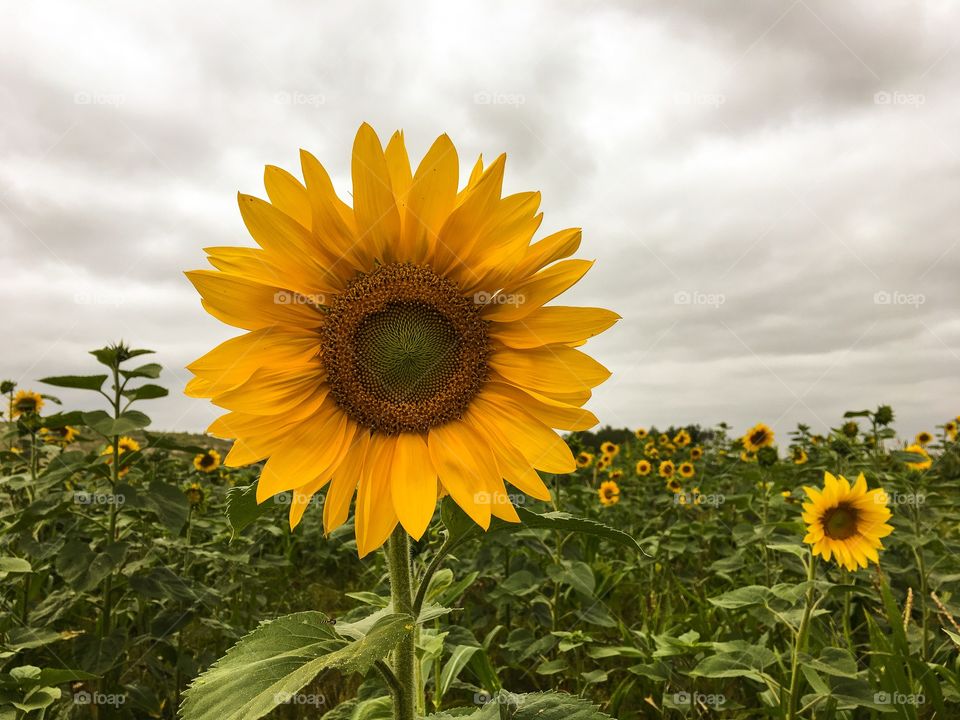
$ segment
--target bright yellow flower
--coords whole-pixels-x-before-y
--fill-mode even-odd
[[[676,445],[680,447],[684,447],[691,442],[691,437],[688,432],[684,429],[682,429],[674,436],[673,441]]]
[[[649,474],[652,469],[652,464],[647,460],[643,459],[636,462],[636,473],[641,476],[645,476]]]
[[[658,437],[658,444],[663,445],[667,445],[670,441],[670,439],[668,435],[664,434],[660,434]]]
[[[118,441],[119,454],[121,457],[125,454],[139,451],[141,448],[138,442],[133,438],[126,436],[121,436]],[[113,445],[109,444],[100,452],[101,456],[111,456],[107,461],[108,465],[113,463]],[[129,471],[129,467],[120,468],[119,476],[123,477],[127,475]]]
[[[576,461],[577,467],[582,469],[587,468],[593,463],[594,457],[592,454],[584,451],[579,453],[576,457]]]
[[[675,477],[670,477],[667,481],[666,485],[667,489],[675,493],[679,493],[682,492],[682,485],[679,479]]]
[[[674,463],[670,460],[665,460],[660,462],[658,470],[660,476],[665,478],[669,478],[673,476],[675,471],[675,467]]]
[[[741,451],[740,456],[740,460],[744,462],[756,462],[757,458],[755,453],[745,451]]]
[[[886,493],[881,489],[868,490],[864,474],[860,474],[852,488],[843,476],[836,477],[825,472],[823,489],[803,488],[810,501],[803,504],[803,519],[807,525],[807,533],[803,541],[811,545],[813,554],[829,562],[832,556],[838,564],[852,571],[860,567],[866,568],[869,561],[879,562],[878,550],[882,548],[881,538],[890,534],[893,528],[885,522],[891,517]]]
[[[604,455],[597,461],[597,470],[604,470],[612,465],[612,460],[610,456]]]
[[[593,263],[569,258],[580,247],[580,230],[563,230],[530,245],[541,221],[539,192],[502,196],[505,155],[485,168],[480,160],[460,191],[458,153],[446,135],[439,137],[415,171],[411,170],[402,133],[396,133],[384,149],[373,129],[364,123],[356,135],[352,159],[352,208],[336,195],[328,173],[310,153],[300,153],[305,184],[281,169],[268,167],[264,178],[269,202],[240,194],[240,212],[258,247],[208,248],[213,269],[187,273],[212,316],[248,332],[218,347],[188,367],[196,376],[187,387],[188,395],[208,398],[229,412],[210,426],[211,435],[236,440],[224,464],[237,467],[266,459],[257,487],[257,501],[296,489],[288,518],[295,528],[314,494],[330,483],[323,508],[327,533],[345,522],[354,493],[357,544],[361,557],[381,546],[399,523],[415,539],[424,535],[441,493],[448,494],[480,527],[487,528],[492,517],[519,522],[503,481],[540,500],[551,496],[535,470],[564,474],[577,468],[571,450],[554,430],[586,430],[598,421],[581,407],[610,372],[575,346],[610,327],[619,317],[608,310],[545,305],[577,282]]]
[[[44,443],[64,447],[74,442],[79,435],[79,431],[75,428],[71,426],[63,426],[55,428],[41,428],[39,435],[41,439]]]
[[[215,449],[209,449],[203,453],[196,455],[193,460],[193,466],[198,472],[209,473],[215,472],[220,467],[221,461],[221,456]]]
[[[954,421],[950,421],[945,424],[944,428],[946,433],[950,440],[956,440],[958,435],[958,423]]]
[[[623,471],[619,469],[610,470],[609,477],[612,480],[617,480],[623,478]]]
[[[693,464],[689,462],[681,462],[678,468],[679,474],[684,478],[692,478],[695,474],[695,468]]]
[[[916,435],[915,440],[916,444],[921,446],[925,446],[932,442],[933,438],[932,434],[926,431],[922,431]]]
[[[35,392],[27,390],[21,390],[16,393],[13,399],[11,407],[13,419],[23,415],[38,414],[45,404],[41,395]]]
[[[635,435],[638,440],[641,440],[646,438],[648,434],[647,430],[643,428],[639,428],[635,430]]]
[[[690,459],[696,461],[702,459],[704,452],[701,446],[695,446],[690,451]]]
[[[807,463],[809,458],[807,454],[803,448],[798,446],[793,448],[792,453],[792,457],[793,463],[797,465],[801,465]]]
[[[601,452],[606,455],[612,458],[619,454],[620,449],[619,445],[609,441],[607,441],[601,444]]]
[[[772,445],[774,441],[774,434],[773,430],[763,423],[759,423],[749,430],[742,438],[743,445],[747,452],[754,453],[765,447]]]
[[[602,505],[606,506],[610,506],[619,502],[620,498],[620,490],[616,482],[609,480],[601,483],[598,491],[599,499]]]
[[[929,469],[932,465],[932,460],[925,448],[918,444],[913,444],[904,449],[906,452],[923,456],[926,459],[915,462],[907,462],[906,464],[909,469],[916,471],[921,471]]]

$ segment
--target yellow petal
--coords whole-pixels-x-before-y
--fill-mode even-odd
[[[411,537],[418,540],[426,530],[434,513],[437,500],[437,473],[433,467],[427,444],[420,434],[403,433],[397,436],[391,469],[391,487],[394,510],[400,522]]]
[[[213,316],[230,325],[248,330],[277,326],[316,328],[322,324],[322,316],[310,306],[301,304],[279,303],[276,298],[284,291],[280,288],[226,275],[220,272],[200,270],[185,273],[203,298],[203,306]]]
[[[295,529],[299,524],[305,511],[316,493],[329,481],[329,477],[323,476],[292,492],[289,513],[289,522],[291,530]]]
[[[491,336],[509,347],[518,348],[532,348],[557,343],[570,343],[592,337],[609,328],[621,317],[617,314],[608,310],[596,308],[552,306],[539,308],[522,319],[511,322],[493,322],[490,327]]]
[[[583,231],[579,228],[569,228],[548,236],[531,245],[525,253],[523,258],[514,270],[512,276],[517,283],[526,279],[547,265],[564,258],[568,257],[578,250],[581,240]]]
[[[529,350],[495,349],[490,358],[490,367],[510,382],[519,386],[547,393],[572,389],[590,389],[602,383],[610,376],[610,372],[594,359],[578,350],[564,346],[549,346],[551,347]]]
[[[509,302],[493,301],[483,311],[484,318],[488,320],[504,322],[522,319],[578,282],[593,264],[593,261],[581,260],[565,260],[548,267],[527,280],[503,289],[500,294],[509,299]]]
[[[301,164],[312,212],[312,233],[315,245],[328,246],[328,252],[338,258],[331,270],[343,276],[353,275],[348,270],[364,268],[368,266],[372,256],[363,255],[361,246],[358,241],[352,209],[342,203],[337,196],[327,172],[320,162],[307,151],[301,150]]]
[[[394,250],[400,238],[400,220],[386,159],[378,137],[370,125],[365,123],[358,130],[353,146],[352,165],[354,213],[360,242],[372,256],[385,262],[392,259]]]
[[[343,461],[335,471],[324,504],[324,530],[327,535],[346,521],[349,513],[349,507],[363,470],[369,446],[370,434],[366,429],[357,431],[353,442],[348,449]]]
[[[302,404],[303,400],[319,390],[330,390],[324,383],[325,372],[320,361],[316,360],[292,370],[287,369],[275,370],[264,368],[257,369],[244,383],[237,387],[218,394],[213,397],[213,403],[226,409],[253,415],[276,415],[285,414]]]
[[[486,437],[494,454],[501,477],[524,493],[540,500],[549,501],[551,497],[550,492],[531,464],[524,456],[497,427],[484,416],[483,412],[471,407],[464,415],[463,419],[482,435]]]
[[[413,180],[411,169],[402,131],[396,131],[390,139],[384,152],[392,188],[395,195],[398,211],[403,224],[407,200]]]
[[[559,435],[531,415],[519,405],[494,396],[481,395],[474,399],[473,408],[487,421],[500,431],[534,468],[553,473],[564,473],[573,472],[576,468],[575,460],[569,447]]]
[[[264,183],[266,191],[271,203],[281,211],[295,220],[307,230],[311,229],[312,221],[310,204],[306,189],[292,174],[276,166],[266,166],[264,174]]]
[[[486,383],[481,393],[492,393],[514,402],[528,410],[532,415],[545,424],[552,428],[574,431],[581,431],[590,429],[598,423],[596,416],[590,411],[553,400],[532,390],[524,390],[509,384],[494,381]]]
[[[394,511],[391,494],[390,469],[395,442],[394,438],[373,434],[368,449],[369,453],[357,491],[356,512],[355,517],[358,552],[361,558],[382,546],[396,526],[398,520]]]
[[[480,526],[487,530],[490,520],[490,489],[493,482],[500,479],[496,463],[490,448],[483,442],[481,437],[463,421],[454,421],[430,430],[428,444],[430,455],[441,482],[455,502]]]
[[[459,179],[459,164],[456,149],[447,135],[441,135],[432,145],[417,168],[407,198],[408,204],[405,217],[402,259],[408,259],[415,263],[422,263],[431,253],[437,242],[437,236],[454,207]]]

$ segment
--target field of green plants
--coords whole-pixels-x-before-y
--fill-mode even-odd
[[[580,468],[571,475],[542,475],[553,496],[548,503],[511,495],[522,523],[494,522],[484,534],[447,498],[412,552],[414,576],[423,583],[417,601],[418,712],[438,717],[639,718],[695,717],[960,718],[960,607],[956,592],[960,578],[960,456],[956,419],[931,417],[930,432],[905,440],[896,434],[895,408],[847,412],[830,430],[799,427],[784,438],[766,428],[690,427],[611,429],[566,435]],[[351,519],[326,537],[322,526],[324,491],[315,496],[299,527],[289,530],[287,493],[256,505],[257,465],[232,470],[220,463],[229,446],[213,438],[151,431],[150,405],[165,402],[161,369],[146,352],[114,346],[92,352],[89,376],[43,378],[27,385],[5,382],[0,464],[0,718],[174,718],[182,704],[186,718],[391,718],[391,674],[381,658],[391,650],[387,555],[377,551],[359,560]],[[882,489],[892,515],[878,563],[852,570],[810,552],[803,515],[804,487],[822,488],[825,472]],[[59,404],[58,387],[98,392],[103,409],[81,413]],[[267,683],[277,663],[304,669],[299,684]],[[217,711],[216,693],[247,699],[244,711]],[[535,699],[513,704],[510,694],[561,691],[537,710]]]

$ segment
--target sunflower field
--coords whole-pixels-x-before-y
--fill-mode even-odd
[[[364,124],[351,152],[352,207],[338,196],[323,165],[302,153],[302,178],[270,166],[264,175],[268,201],[240,194],[240,213],[257,247],[207,248],[212,269],[188,272],[207,312],[241,333],[191,363],[186,395],[224,410],[205,435],[156,431],[148,413],[170,393],[152,352],[119,342],[90,352],[88,373],[3,382],[0,455],[0,720],[79,718],[414,720],[599,720],[603,718],[960,718],[960,505],[960,418],[931,418],[930,430],[902,439],[891,407],[851,411],[818,432],[801,425],[785,436],[758,419],[754,426],[606,428],[585,405],[610,373],[582,348],[620,318],[610,310],[550,304],[594,265],[574,257],[582,237],[575,227],[532,241],[542,221],[539,192],[502,196],[505,157],[474,164],[462,189],[456,149],[441,135],[414,170],[399,132],[386,145]]]

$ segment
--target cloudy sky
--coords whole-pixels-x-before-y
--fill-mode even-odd
[[[2,311],[0,374],[31,388],[44,375],[94,372],[95,362],[85,351],[119,338],[156,351],[172,393],[149,408],[158,429],[203,429],[216,414],[206,402],[182,397],[186,363],[236,332],[206,315],[182,271],[205,266],[203,246],[250,243],[236,208],[236,190],[262,195],[263,165],[298,168],[298,148],[309,149],[326,164],[343,196],[349,196],[349,150],[358,124],[368,120],[384,137],[401,127],[416,158],[444,131],[458,144],[464,170],[478,154],[508,153],[506,190],[542,189],[545,233],[575,225],[585,229],[581,255],[598,260],[569,302],[613,307],[624,319],[589,349],[614,372],[590,407],[613,426],[729,421],[737,430],[762,419],[784,434],[801,421],[822,432],[846,410],[892,403],[903,435],[960,414],[960,39],[960,7],[951,2],[709,2],[541,2],[493,3],[26,3],[7,13],[0,34],[0,307]]]

